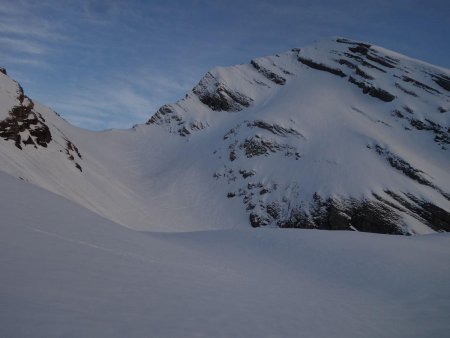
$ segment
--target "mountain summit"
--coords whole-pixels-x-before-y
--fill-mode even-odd
[[[73,127],[52,111],[26,97],[21,87],[2,70],[0,74],[0,169],[72,200],[116,222],[133,228],[163,231],[181,231],[253,226],[352,230],[396,234],[419,234],[450,230],[450,117],[450,71],[366,43],[334,37],[309,46],[273,56],[254,59],[248,64],[212,69],[181,101],[161,107],[146,123],[127,130],[92,132]]]

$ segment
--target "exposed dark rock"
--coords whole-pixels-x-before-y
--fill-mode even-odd
[[[234,128],[230,129],[223,137],[224,141],[225,140],[231,137],[232,136],[236,136],[239,128],[240,126],[240,124],[239,124]]]
[[[269,220],[266,218],[262,217],[259,215],[255,213],[251,213],[249,217],[250,221],[252,227],[260,227],[269,224]]]
[[[274,141],[265,139],[257,136],[247,138],[244,142],[239,145],[239,148],[244,150],[246,157],[249,158],[256,156],[268,155],[269,153],[273,153],[281,151],[285,151],[284,155],[290,157],[293,156],[298,160],[301,156],[294,147],[284,144],[279,144]]]
[[[412,114],[413,114],[414,111],[409,107],[405,105],[404,107],[403,105],[403,108],[407,113]]]
[[[250,177],[254,176],[255,175],[255,171],[251,170],[252,171],[243,170],[239,170],[239,172],[242,176],[244,179]]]
[[[357,61],[363,66],[370,68],[375,69],[381,72],[385,73],[387,72],[383,69],[374,65],[373,64],[368,62],[361,57],[360,56],[349,53],[344,53],[345,56],[352,59]]]
[[[0,73],[4,73],[2,74],[7,75],[7,72],[5,68],[0,67]]]
[[[272,202],[274,203],[269,203],[266,207],[266,211],[267,213],[272,219],[277,220],[280,218],[280,214],[282,209],[278,203]]]
[[[450,137],[448,132],[446,133],[440,133],[435,136],[434,141],[439,144],[450,144]]]
[[[178,129],[178,134],[181,136],[187,136],[191,134],[189,130],[184,126],[183,127]]]
[[[300,228],[309,229],[316,228],[315,224],[314,224],[305,212],[300,208],[293,208],[290,212],[288,217],[282,219],[277,222],[277,225],[281,228]]]
[[[377,88],[365,82],[359,81],[354,78],[351,75],[349,78],[349,82],[354,84],[358,86],[358,87],[362,89],[364,94],[369,94],[370,96],[375,97],[385,102],[390,102],[394,100],[395,96],[384,90],[380,88]]]
[[[450,77],[446,76],[442,74],[439,75],[438,74],[432,75],[432,80],[442,88],[448,91],[450,91]]]
[[[352,199],[348,200],[338,200],[328,199],[324,204],[326,209],[325,213],[315,220],[320,229],[339,230],[348,230],[353,228],[359,231],[379,233],[398,234],[402,234],[403,230],[399,227],[400,219],[392,209],[382,203],[365,199],[359,200]]]
[[[286,79],[279,75],[262,66],[259,64],[254,60],[251,60],[251,65],[260,73],[265,77],[271,81],[279,85],[283,85],[286,83]]]
[[[247,138],[244,142],[240,147],[244,149],[245,151],[245,155],[249,158],[253,157],[254,156],[259,156],[268,154],[270,152],[275,152],[274,144],[269,141],[264,140],[254,137],[250,137],[252,138]]]
[[[430,226],[433,230],[437,231],[441,231],[450,232],[450,213],[443,209],[431,203],[421,200],[415,198],[415,202],[420,205],[423,211],[422,216],[423,217],[428,220]],[[413,198],[412,196],[409,198]]]
[[[388,68],[395,68],[395,63],[394,65],[392,59],[388,59],[387,57],[384,58],[376,55],[374,54],[370,54],[370,53],[366,55],[367,59],[368,59],[373,62],[377,63]]]
[[[348,215],[343,211],[339,209],[332,203],[331,202],[328,208],[328,223],[326,228],[325,226],[325,229],[336,230],[350,230],[351,228],[351,217]],[[322,224],[324,223],[327,224],[323,221]]]
[[[36,145],[35,143],[31,137],[30,135],[28,138],[29,139],[27,139],[22,142],[26,145],[33,145],[36,149]]]
[[[410,121],[411,126],[418,130],[423,130],[432,131],[435,135],[434,141],[439,144],[450,144],[450,132],[444,128],[440,125],[430,120],[426,119],[423,121],[416,119],[412,118]]]
[[[398,83],[396,81],[395,86],[405,93],[412,96],[417,97],[419,96],[416,93],[405,88]]]
[[[189,123],[189,127],[191,131],[200,130],[202,130],[206,128],[206,127],[202,122],[196,121],[197,122],[193,122]]]
[[[158,124],[162,121],[164,121],[164,117],[169,116],[170,116],[176,113],[172,106],[168,105],[163,105],[146,123],[147,125],[152,124]],[[181,121],[181,117],[179,117],[179,121]],[[170,122],[170,120],[166,120],[166,122]]]
[[[72,142],[67,139],[66,140],[66,144],[67,150],[69,150],[75,152],[78,157],[78,158],[82,159],[82,157],[78,149]]]
[[[364,78],[364,79],[373,80],[374,78],[368,74],[363,71],[360,67],[356,67],[356,74]]]
[[[33,111],[34,105],[32,101],[28,99],[26,105],[23,104],[25,98],[22,91],[21,98],[22,105],[13,107],[10,112],[8,117],[0,122],[0,136],[6,140],[14,141],[17,148],[22,149],[21,142],[21,138],[20,134],[27,131],[35,140],[28,138],[22,143],[25,145],[31,145],[36,146],[36,144],[42,147],[47,147],[47,145],[52,139],[50,131],[47,125],[43,121],[39,119],[38,115]]]
[[[196,94],[201,102],[215,111],[226,111],[233,112],[242,110],[244,108],[249,106],[253,100],[245,95],[236,91],[229,89],[225,84],[219,83],[211,73],[208,73],[193,90],[194,94]]]
[[[289,134],[297,136],[302,136],[302,134],[296,130],[292,128],[288,129],[276,124],[270,124],[264,121],[260,120],[254,120],[256,121],[246,123],[248,127],[255,127],[266,130],[270,131],[272,134],[285,137]]]
[[[368,66],[372,68],[376,68],[381,71],[381,69],[371,64],[369,65],[363,58],[363,57],[373,62],[385,67],[390,68],[395,68],[395,66],[398,62],[398,60],[392,58],[387,56],[382,57],[377,54],[374,50],[370,49],[370,45],[358,43],[357,45],[348,48],[350,52],[355,53],[361,55],[357,58],[362,65]],[[352,54],[352,57],[355,58],[355,54]],[[347,52],[345,56],[350,56]]]
[[[218,111],[238,111],[242,110],[242,107],[249,107],[251,100],[246,96],[236,92],[232,92],[223,87],[219,87],[215,93],[197,93],[201,102],[208,106],[213,110]]]
[[[230,151],[229,155],[229,159],[232,163],[235,159],[236,161],[237,156],[236,152],[233,150],[231,151]]]
[[[440,113],[444,113],[448,112],[448,109],[441,106],[441,107],[438,108],[438,110]]]
[[[398,110],[394,110],[393,113],[393,115],[399,118],[403,118],[405,117],[402,112]]]
[[[147,121],[147,125],[153,124],[162,125],[166,125],[170,131],[178,134],[181,136],[189,136],[191,133],[193,131],[205,129],[207,126],[199,121],[192,121],[188,124],[187,122],[183,120],[183,117],[176,112],[175,108],[171,105],[164,105]]]
[[[257,183],[249,183],[247,184],[247,188],[248,190],[257,189],[263,188],[263,184],[259,182]]]
[[[236,193],[232,192],[229,192],[227,195],[228,198],[232,198],[236,196]]]
[[[253,203],[249,201],[247,203],[246,211],[250,211],[255,209],[256,205]]]
[[[424,172],[411,166],[408,162],[402,159],[398,156],[392,153],[388,150],[376,144],[375,148],[376,152],[387,160],[392,167],[402,172],[407,176],[420,184],[432,187],[435,187],[431,182],[423,177]]]
[[[359,46],[364,47],[368,49],[372,46],[369,44],[358,42],[343,38],[338,38],[337,37],[336,42],[346,44]]]
[[[330,73],[341,77],[345,77],[346,75],[341,69],[333,68],[320,63],[317,63],[311,60],[305,58],[299,57],[298,56],[298,61],[310,67],[311,68],[322,71],[325,71]]]
[[[375,193],[372,193],[376,200],[384,204],[393,209],[398,210],[398,211],[408,213],[414,217],[418,216],[412,213],[407,209],[402,206],[400,206],[397,204]]]
[[[356,53],[362,54],[363,55],[367,55],[369,51],[369,47],[368,47],[364,45],[359,44],[353,47],[350,47],[348,48],[351,52]]]
[[[423,83],[412,78],[407,76],[404,76],[402,77],[403,81],[404,81],[408,83],[412,83],[413,85],[426,91],[433,94],[441,94],[439,91],[427,85],[423,84]]]
[[[410,123],[415,129],[420,130],[430,130],[427,125],[423,122],[419,120],[415,119],[411,119]]]
[[[391,209],[385,205],[381,203],[373,201],[363,201],[355,206],[348,212],[351,216],[352,226],[359,231],[368,232],[390,234],[405,234],[405,230],[400,227],[401,221],[400,217]]]
[[[267,194],[270,190],[266,188],[264,188],[260,190],[259,194],[262,195]]]
[[[389,234],[405,234],[406,232],[401,225],[401,220],[394,210],[387,205],[377,201],[362,199],[364,200],[341,200],[341,201],[330,199],[324,200],[317,196],[308,213],[302,207],[294,208],[290,213],[288,217],[277,222],[278,226],[285,228],[312,228],[328,230],[356,230],[364,232],[382,233]]]
[[[364,44],[357,44],[356,46],[347,48],[353,53],[356,53],[362,55],[368,59],[369,60],[385,67],[392,68],[394,68],[396,63],[399,61],[387,56],[383,57],[382,57],[378,55],[366,45]]]
[[[425,221],[426,224],[436,231],[443,231],[450,232],[450,213],[439,207],[427,201],[421,199],[413,195],[408,194],[404,197],[391,191],[387,191],[385,192],[411,212],[411,214],[417,218],[419,216],[421,221]],[[408,199],[414,202],[414,203],[408,201]]]
[[[365,61],[363,58],[357,55],[355,55],[351,53],[344,53],[345,56],[356,61],[361,64]]]
[[[355,64],[345,59],[339,59],[338,62],[339,64],[344,65],[345,65],[351,69],[355,69],[358,67]]]

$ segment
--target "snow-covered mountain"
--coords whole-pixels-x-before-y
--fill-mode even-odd
[[[353,230],[399,234],[418,234],[450,230],[450,71],[365,43],[336,38],[321,41],[311,46],[268,57],[254,59],[248,64],[212,69],[181,101],[161,107],[146,123],[127,130],[92,132],[73,127],[52,111],[25,96],[20,86],[3,71],[0,75],[0,169],[72,200],[117,223],[139,229],[163,231],[179,231],[268,226]]]

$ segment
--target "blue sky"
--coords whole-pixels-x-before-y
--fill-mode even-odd
[[[145,121],[163,104],[176,101],[192,88],[209,69],[219,65],[224,66],[247,62],[254,57],[274,54],[310,44],[316,40],[332,36],[342,36],[367,41],[443,67],[450,68],[450,24],[450,1],[427,0],[314,1],[264,0],[218,0],[138,1],[104,0],[53,1],[39,0],[0,0],[0,66],[5,67],[10,75],[20,82],[29,96],[53,108],[73,124],[89,129],[126,128]]]

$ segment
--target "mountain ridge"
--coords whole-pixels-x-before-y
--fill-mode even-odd
[[[91,133],[69,126],[51,111],[27,98],[20,99],[20,90],[12,95],[14,85],[2,78],[0,90],[3,109],[0,124],[1,148],[2,170],[23,178],[75,201],[121,224],[146,230],[183,231],[235,227],[250,223],[253,227],[267,226],[354,230],[398,234],[428,233],[435,231],[450,231],[449,143],[450,72],[367,43],[340,38],[322,40],[314,45],[267,57],[252,59],[249,64],[214,68],[179,102],[162,106],[145,125],[134,126],[132,130]],[[44,125],[49,128],[52,139],[40,146],[36,130],[45,130]],[[28,158],[20,158],[18,151],[26,153]]]

